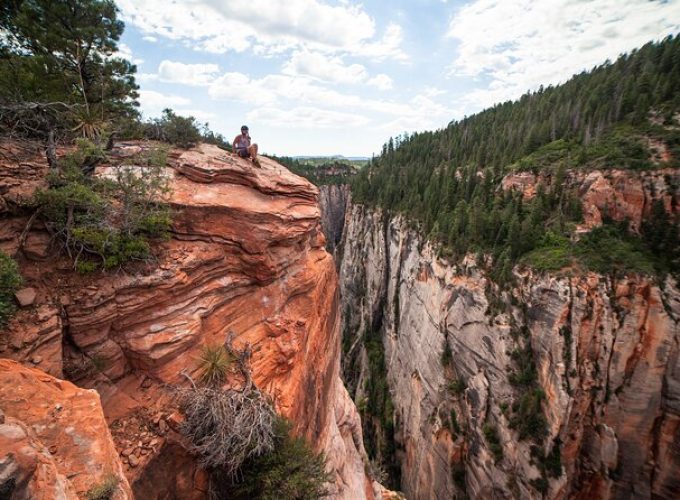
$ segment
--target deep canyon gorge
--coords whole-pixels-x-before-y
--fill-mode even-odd
[[[392,463],[407,498],[538,498],[673,498],[679,490],[680,376],[679,340],[680,298],[676,283],[635,275],[614,277],[595,274],[543,273],[517,268],[517,285],[501,290],[470,255],[455,266],[438,257],[436,250],[403,218],[345,200],[326,209],[331,214],[341,205],[347,205],[339,262],[342,305],[344,375],[352,396],[364,413],[364,425],[384,463]],[[655,199],[661,199],[669,211],[678,210],[678,170],[638,174],[614,170],[571,174],[566,181],[577,189],[584,206],[584,227],[601,225],[603,210],[616,220],[627,220],[638,227]],[[504,189],[519,189],[529,198],[536,190],[537,176],[513,173],[503,180]],[[544,411],[547,433],[538,447],[520,422]],[[535,365],[536,386],[522,387],[512,383],[523,362]],[[389,415],[376,414],[371,391],[382,375],[389,404],[381,406]],[[337,186],[321,187],[332,191],[321,200],[339,196]],[[530,391],[541,395],[538,403],[532,401]],[[374,366],[377,348],[380,352],[378,367]]]
[[[3,410],[0,437],[11,458],[3,466],[25,498],[79,498],[93,481],[113,472],[124,479],[116,498],[205,498],[208,482],[176,428],[181,420],[171,388],[182,383],[182,370],[193,371],[200,346],[221,341],[231,331],[254,347],[252,366],[256,383],[275,398],[277,409],[294,423],[295,431],[326,453],[334,476],[333,498],[379,498],[393,495],[375,480],[401,490],[407,498],[606,498],[673,498],[679,487],[680,363],[678,348],[680,294],[672,278],[661,281],[635,274],[615,277],[595,274],[539,273],[518,266],[516,286],[498,288],[471,254],[458,264],[447,263],[404,217],[352,202],[347,186],[315,186],[268,159],[259,171],[211,146],[172,151],[165,173],[172,179],[172,204],[175,214],[170,241],[161,244],[157,263],[129,273],[78,276],[53,250],[48,233],[37,223],[26,236],[21,252],[22,271],[36,298],[13,317],[0,343]],[[648,173],[613,171],[569,176],[584,201],[584,226],[598,226],[604,207],[616,207],[610,216],[639,225],[655,198],[677,211],[677,170]],[[43,184],[47,166],[38,149],[20,150],[6,142],[2,147],[18,159],[1,165],[5,219],[0,236],[4,250],[14,253],[27,219],[17,207]],[[531,419],[530,411],[544,416],[546,433],[537,445],[517,419]],[[503,185],[531,197],[537,178],[509,175]],[[119,143],[111,156],[119,160],[142,150],[148,143]],[[512,379],[529,362],[536,375],[531,385],[519,386]]]

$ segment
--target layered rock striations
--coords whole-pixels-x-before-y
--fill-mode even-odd
[[[325,251],[316,187],[265,157],[260,170],[214,146],[202,145],[188,151],[172,150],[165,171],[172,189],[169,201],[174,211],[172,237],[157,248],[157,262],[125,272],[78,276],[46,244],[19,254],[25,280],[38,291],[35,305],[18,313],[0,346],[0,356],[17,359],[58,376],[65,372],[79,384],[98,389],[133,491],[147,496],[152,481],[179,473],[172,468],[183,467],[183,477],[177,484],[183,498],[205,497],[205,480],[182,448],[181,440],[173,431],[172,396],[166,388],[182,382],[181,372],[195,373],[201,346],[223,343],[230,331],[236,333],[236,346],[248,343],[253,347],[252,368],[256,383],[273,397],[280,412],[292,420],[296,432],[307,437],[316,449],[325,451],[336,479],[333,491],[335,498],[372,498],[374,486],[364,471],[361,429],[356,410],[339,377],[339,323],[337,277],[332,257]],[[3,249],[16,251],[16,228],[24,228],[27,217],[9,209],[0,239]],[[112,151],[113,164],[97,167],[99,176],[152,145],[145,143],[121,143]],[[50,240],[39,224],[34,225],[28,239],[38,242]],[[32,164],[44,174],[47,167],[36,159]],[[41,319],[28,328],[28,314]],[[35,252],[49,256],[38,261]]]
[[[401,469],[401,487],[407,498],[418,499],[463,497],[484,498],[675,498],[680,494],[678,434],[680,427],[680,290],[671,278],[660,280],[639,275],[614,277],[589,273],[573,275],[543,275],[516,268],[517,286],[501,291],[470,257],[455,266],[445,261],[403,220],[363,206],[350,206],[346,221],[340,275],[343,317],[344,374],[355,401],[362,402],[372,382],[366,337],[378,334],[384,353],[387,383],[393,406],[395,457]],[[600,176],[584,185],[585,212],[599,210],[598,199],[611,200],[618,209],[631,220],[648,209],[651,196],[640,179],[624,180],[600,173],[607,182],[602,190]],[[516,381],[524,369],[536,378],[522,386]],[[668,208],[678,209],[677,195]],[[662,184],[669,176],[652,176]]]

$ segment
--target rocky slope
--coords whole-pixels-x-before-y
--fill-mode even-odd
[[[223,342],[230,331],[236,332],[236,344],[250,343],[254,350],[252,365],[256,383],[274,397],[279,411],[293,421],[296,432],[307,437],[317,450],[325,450],[336,478],[333,490],[335,498],[372,498],[374,486],[364,472],[361,428],[356,410],[339,377],[339,325],[337,277],[333,260],[323,247],[325,240],[319,229],[318,189],[270,160],[262,158],[262,170],[213,146],[203,145],[188,151],[172,150],[166,172],[172,186],[171,204],[175,212],[171,239],[159,246],[155,263],[126,272],[78,276],[49,244],[49,236],[39,224],[34,225],[21,250],[17,238],[27,223],[21,204],[43,183],[47,168],[39,150],[4,144],[0,181],[2,221],[0,247],[18,255],[26,285],[36,290],[35,302],[20,310],[0,338],[0,357],[16,359],[56,376],[68,376],[81,386],[97,388],[118,452],[113,473],[123,470],[136,496],[154,498],[169,494],[179,498],[204,498],[205,478],[183,447],[176,430],[177,417],[169,387],[182,382],[181,371],[194,372],[201,346]],[[99,175],[151,145],[144,143],[123,143],[114,148],[112,165],[98,167]],[[0,404],[6,415],[20,422],[27,420],[27,408],[40,405],[39,394],[32,393],[23,408],[8,408],[4,401]],[[95,400],[89,407],[78,407],[75,420],[102,412]],[[45,415],[31,425],[51,425]],[[18,365],[10,365],[9,371],[23,369]],[[57,448],[56,461],[64,459]],[[76,473],[65,468],[58,474]],[[0,456],[9,456],[3,445]]]
[[[501,292],[470,257],[458,265],[447,264],[404,220],[361,206],[351,206],[346,219],[340,276],[343,317],[344,373],[352,395],[366,415],[373,411],[364,404],[376,381],[371,366],[377,356],[366,348],[368,338],[379,336],[386,372],[386,380],[393,408],[395,458],[401,470],[401,487],[409,499],[458,498],[571,498],[678,498],[679,490],[680,451],[677,445],[680,434],[680,291],[671,279],[663,281],[636,275],[615,278],[593,274],[541,275],[517,268],[517,287]],[[656,196],[670,196],[666,208],[678,211],[677,171],[636,175],[613,171],[591,173],[580,183],[588,225],[599,224],[597,214],[606,208],[613,217],[638,222]],[[537,180],[509,178],[504,185],[530,191]],[[389,431],[372,424],[380,441],[389,438]]]

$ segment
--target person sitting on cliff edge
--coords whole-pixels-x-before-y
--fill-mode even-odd
[[[235,137],[232,144],[234,152],[241,158],[250,158],[253,163],[257,166],[260,167],[259,159],[257,158],[258,148],[257,144],[251,144],[251,139],[248,132],[249,128],[244,124],[241,128],[241,133]]]

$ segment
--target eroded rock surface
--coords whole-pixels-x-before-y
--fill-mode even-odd
[[[132,496],[107,425],[97,392],[81,388],[10,360],[0,359],[0,406],[4,415],[4,423],[0,421],[0,488],[6,488],[14,498],[74,499],[83,497],[89,489],[113,476],[117,485],[114,499],[126,499]]]

